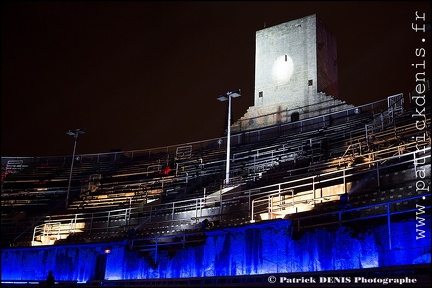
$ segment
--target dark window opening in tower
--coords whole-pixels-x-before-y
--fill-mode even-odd
[[[299,112],[293,112],[291,115],[291,122],[295,122],[299,121]]]

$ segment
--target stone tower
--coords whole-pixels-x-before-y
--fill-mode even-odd
[[[255,79],[254,106],[250,107],[247,112],[232,128],[239,130],[247,130],[275,124],[277,118],[279,122],[286,122],[295,121],[352,107],[344,102],[338,99],[338,78],[336,41],[332,34],[314,14],[309,16],[257,31],[256,36]],[[275,112],[278,116],[274,116]]]

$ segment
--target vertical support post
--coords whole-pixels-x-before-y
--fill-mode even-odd
[[[231,132],[231,98],[233,97],[237,97],[241,96],[240,92],[240,88],[238,91],[231,92],[227,92],[227,93],[217,98],[220,101],[224,101],[228,100],[228,112],[227,143],[227,147],[226,168],[226,173],[225,186],[228,186],[230,181],[229,177],[230,161],[230,152]]]
[[[220,209],[220,213],[219,211],[220,216],[220,220],[222,220],[222,212],[223,208],[222,205],[223,207],[222,194],[222,190],[221,188],[219,193],[220,193],[219,197],[220,195],[219,199],[220,205],[219,203]]]
[[[72,156],[71,163],[69,178],[67,191],[65,203],[65,209],[66,211],[69,203],[69,201],[70,189],[74,163],[77,141],[79,134],[85,134],[84,129],[76,129],[74,132],[70,131],[66,132],[67,135],[75,137],[74,138],[74,145],[73,152]]]
[[[376,167],[377,175],[376,173],[377,181],[377,190],[380,191],[380,176],[379,169],[380,171],[379,162],[378,160],[376,163],[377,166]]]
[[[69,199],[71,183],[72,176],[74,163],[77,140],[77,137],[74,137],[74,145],[72,157],[71,162],[69,178],[68,182],[67,193],[66,198],[65,209],[67,209],[69,203]]]
[[[230,171],[230,147],[231,135],[230,130],[231,132],[230,126],[231,128],[231,96],[228,96],[228,118],[227,137],[227,149],[226,168],[226,174],[225,185],[227,186],[229,185]]]
[[[387,218],[388,232],[389,246],[389,250],[392,250],[391,232],[391,227],[390,210],[390,206],[387,202],[386,206],[387,210]]]

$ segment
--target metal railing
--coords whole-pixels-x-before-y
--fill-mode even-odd
[[[203,193],[204,197],[161,204],[149,204],[142,207],[136,207],[99,212],[49,216],[43,221],[48,224],[53,222],[58,223],[86,223],[81,230],[87,235],[93,235],[100,232],[121,231],[128,231],[132,229],[160,229],[166,227],[169,231],[171,226],[181,224],[196,224],[204,217],[230,217],[224,214],[225,208],[232,203],[243,203],[249,207],[249,221],[263,221],[260,216],[263,212],[275,214],[278,209],[289,207],[295,208],[298,203],[308,201],[316,202],[334,198],[348,192],[347,186],[353,176],[362,176],[375,170],[376,174],[376,186],[380,187],[380,170],[410,164],[416,165],[430,162],[430,146],[423,150],[384,157],[351,167],[278,183],[245,190],[232,189],[226,192],[222,190],[210,195],[205,195],[205,189]],[[322,195],[323,188],[338,185],[338,193]],[[391,160],[399,160],[395,163],[381,166],[380,164]],[[305,194],[298,194],[292,191],[304,190]],[[295,198],[305,195],[309,198],[299,200]],[[282,195],[290,196],[284,199],[276,199]],[[402,151],[397,147],[392,147],[398,151]],[[262,208],[262,203],[266,203],[265,208]],[[212,208],[212,212],[209,212],[208,208]],[[372,165],[375,169],[369,169]],[[324,185],[327,181],[330,185]],[[289,213],[299,212],[295,210]],[[37,237],[35,233],[33,240]],[[274,219],[273,216],[267,219]]]
[[[328,122],[330,118],[343,118],[347,120],[356,115],[353,111],[360,108],[362,111],[374,114],[381,110],[387,106],[387,99],[381,100],[347,109],[293,122],[280,124],[253,130],[242,130],[231,134],[231,145],[235,146],[241,143],[258,141],[279,135],[283,131],[298,130],[300,132],[315,128],[317,122],[324,123]],[[220,140],[226,141],[226,136],[216,138],[173,145],[146,149],[126,151],[76,155],[79,159],[80,163],[90,163],[113,162],[121,160],[130,160],[149,157],[152,155],[162,154],[177,155],[179,148],[181,151],[184,147],[188,147],[188,153],[208,147],[217,146]],[[64,156],[51,156],[29,157],[15,157],[1,156],[2,166],[4,168],[9,160],[22,160],[25,165],[40,165],[45,164],[50,165],[64,165],[71,162],[71,154]],[[268,117],[268,115],[260,116],[261,117]],[[272,113],[276,115],[278,112]]]
[[[375,170],[375,187],[380,188],[380,174],[381,169],[387,169],[390,167],[404,165],[413,163],[413,167],[418,163],[427,163],[425,159],[430,158],[430,147],[426,148],[429,154],[418,157],[416,154],[424,151],[415,151],[403,154],[401,151],[405,150],[398,146],[373,153],[369,153],[367,162],[343,169],[292,180],[275,185],[269,190],[267,194],[252,200],[251,207],[251,222],[270,219],[280,218],[280,214],[294,214],[305,210],[298,209],[305,205],[313,206],[319,202],[339,200],[340,196],[348,193],[352,184],[352,180],[357,176],[371,173]],[[381,164],[390,160],[399,160],[402,156],[411,159],[396,163],[391,165],[381,166]],[[394,154],[386,157],[376,157],[380,153],[386,155],[389,153]],[[331,182],[331,185],[325,185],[326,182]],[[374,185],[369,181],[369,185]],[[329,187],[333,188],[325,190]]]

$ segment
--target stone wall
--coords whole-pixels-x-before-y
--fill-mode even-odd
[[[306,232],[299,236],[294,237],[291,222],[287,220],[276,220],[206,232],[207,237],[203,245],[186,246],[171,252],[161,249],[144,253],[128,249],[127,240],[123,242],[71,245],[64,245],[28,248],[2,249],[2,280],[44,280],[49,270],[53,270],[57,280],[64,280],[84,282],[103,276],[106,280],[169,278],[250,275],[272,273],[307,272],[366,268],[426,263],[430,263],[430,231],[427,231],[424,238],[416,239],[418,224],[413,218],[411,221],[393,222],[391,226],[381,225],[359,231],[343,226],[330,229],[318,229]],[[430,218],[426,218],[425,227],[430,227]],[[108,254],[103,253],[106,248],[112,251]],[[103,273],[96,273],[102,269]]]

